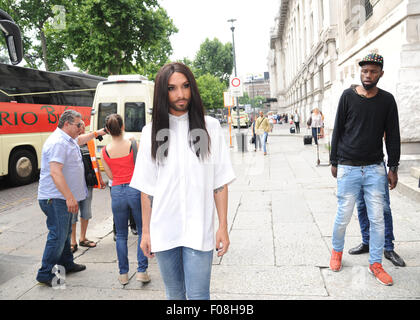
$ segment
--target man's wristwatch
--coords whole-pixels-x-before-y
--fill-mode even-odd
[[[394,173],[397,173],[398,171],[398,166],[392,166],[388,169]]]

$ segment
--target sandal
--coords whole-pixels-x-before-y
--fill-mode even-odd
[[[96,243],[90,240],[86,239],[82,241],[79,241],[79,245],[83,247],[86,247],[91,248],[96,247]]]
[[[77,243],[75,244],[71,244],[70,248],[71,246],[71,252],[73,253],[77,251],[78,250],[78,246]]]

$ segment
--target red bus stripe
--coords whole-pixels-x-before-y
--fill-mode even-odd
[[[34,133],[43,132],[52,132],[57,128],[59,119],[61,115],[65,110],[70,109],[77,111],[82,114],[82,119],[87,127],[90,123],[91,113],[91,107],[55,105],[30,104],[20,103],[0,102],[0,134]]]

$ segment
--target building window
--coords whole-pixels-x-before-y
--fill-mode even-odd
[[[368,20],[373,14],[373,7],[370,0],[365,0],[365,6],[366,20]]]
[[[347,0],[345,3],[345,21],[344,21],[347,33],[353,30],[358,30],[373,14],[373,6],[379,1],[377,0],[372,2],[371,0]]]

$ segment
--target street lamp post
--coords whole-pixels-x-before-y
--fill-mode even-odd
[[[233,52],[233,58],[234,72],[234,76],[237,77],[236,57],[235,47],[234,32],[235,28],[233,24],[236,20],[237,19],[231,19],[227,21],[232,23],[231,29],[232,33]],[[239,108],[238,97],[235,97],[235,103],[237,111],[237,123],[238,133],[240,133],[240,112]]]

